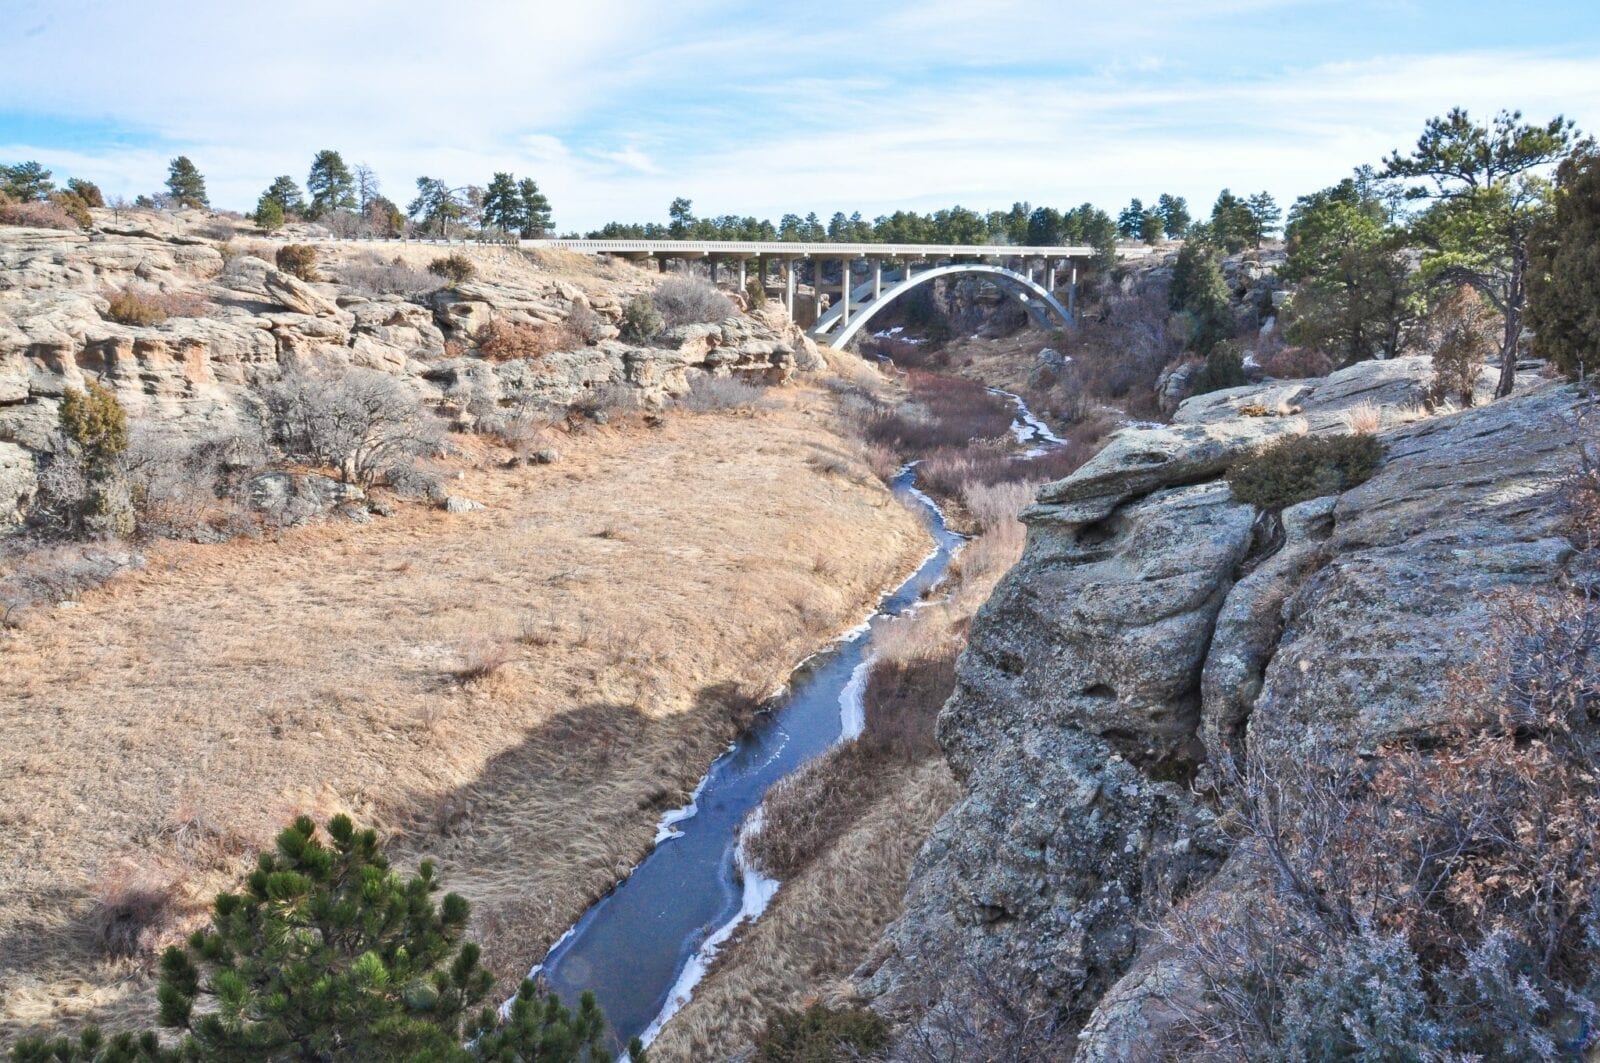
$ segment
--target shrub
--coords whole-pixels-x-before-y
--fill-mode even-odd
[[[644,343],[654,338],[664,327],[663,319],[648,295],[640,294],[629,301],[624,308],[620,324],[620,332],[622,340],[632,343]]]
[[[1002,397],[990,393],[976,381],[910,369],[906,379],[914,402],[876,412],[864,425],[864,435],[869,442],[890,446],[913,457],[921,457],[940,447],[964,447],[974,440],[1003,438],[1009,436],[1015,414],[1010,403]]]
[[[760,277],[749,277],[746,282],[745,293],[748,305],[752,311],[758,311],[766,306],[768,299],[765,285]]]
[[[1383,444],[1372,434],[1334,436],[1302,436],[1277,441],[1231,468],[1227,475],[1234,499],[1267,510],[1278,510],[1308,499],[1349,490],[1368,479],[1376,469],[1384,451]]]
[[[428,272],[444,279],[446,285],[452,288],[471,281],[477,276],[476,265],[466,256],[458,252],[454,252],[448,255],[436,258],[427,266]]]
[[[493,319],[480,330],[476,338],[480,355],[489,361],[500,362],[524,359],[537,359],[568,346],[569,335],[562,329],[553,325],[511,322],[503,319]]]
[[[23,202],[0,205],[0,224],[24,227],[76,231],[81,227],[78,221],[58,204],[53,202]]]
[[[1241,353],[1230,344],[1219,344],[1211,349],[1200,371],[1195,377],[1191,394],[1196,395],[1246,385],[1249,381],[1244,369]]]
[[[125,533],[132,530],[132,514],[120,460],[128,445],[128,434],[126,413],[112,391],[94,381],[89,381],[85,391],[67,388],[58,413],[59,426],[68,452],[76,462],[86,488],[80,515],[91,531]]]
[[[131,288],[126,288],[110,296],[107,315],[110,319],[122,324],[136,326],[152,326],[160,324],[167,319],[167,311],[149,295],[136,292]]]
[[[1300,749],[1279,771],[1250,754],[1245,772],[1228,782],[1232,814],[1273,870],[1277,888],[1238,922],[1191,915],[1167,924],[1167,946],[1207,989],[1201,1008],[1184,1006],[1194,1035],[1186,1058],[1288,1059],[1423,1059],[1568,1060],[1590,1047],[1600,1019],[1600,879],[1592,855],[1600,843],[1600,797],[1595,796],[1591,706],[1600,683],[1594,664],[1600,645],[1600,610],[1590,590],[1548,589],[1489,600],[1490,637],[1483,653],[1441,685],[1443,723],[1414,739],[1397,739],[1359,757],[1318,742]]]
[[[861,742],[869,749],[894,759],[912,762],[939,755],[940,748],[935,731],[935,723],[940,710],[955,688],[958,644],[931,646],[904,659],[880,660],[871,670],[864,695],[866,725]]]
[[[309,245],[301,244],[287,244],[277,250],[275,257],[275,263],[278,269],[304,281],[312,282],[320,279],[316,266],[316,256],[315,249]]]
[[[755,1060],[759,1063],[830,1063],[867,1057],[886,1048],[890,1040],[889,1026],[884,1019],[869,1009],[858,1007],[834,1009],[815,1002],[803,1011],[781,1009],[770,1016],[756,1048]]]
[[[571,305],[568,315],[563,324],[563,328],[575,343],[591,346],[599,340],[604,324],[599,315],[584,300],[575,300]]]
[[[764,388],[733,377],[702,377],[692,382],[689,393],[679,398],[676,403],[680,408],[696,413],[747,411],[771,408],[776,404],[767,397]]]
[[[1434,312],[1428,322],[1428,338],[1433,349],[1432,358],[1433,376],[1432,395],[1435,400],[1456,399],[1464,406],[1472,406],[1477,380],[1488,358],[1499,351],[1498,335],[1500,318],[1471,285],[1461,285]]]
[[[85,203],[81,198],[70,192],[57,191],[51,194],[49,203],[60,208],[64,212],[76,223],[79,228],[87,229],[92,227],[93,220]]]
[[[93,182],[77,178],[72,178],[67,181],[67,191],[77,197],[89,208],[104,208],[106,204],[101,189]]]
[[[410,295],[435,288],[437,283],[431,274],[411,268],[402,262],[386,263],[379,261],[344,265],[340,269],[340,279],[347,287],[373,295]]]
[[[341,480],[367,487],[407,465],[433,445],[434,426],[414,395],[390,374],[355,367],[335,376],[314,376],[296,369],[262,390],[270,436],[287,457],[338,470]]]
[[[719,290],[705,281],[686,276],[673,276],[662,282],[651,295],[651,301],[668,328],[695,323],[713,323],[722,321],[736,313],[735,305]]]

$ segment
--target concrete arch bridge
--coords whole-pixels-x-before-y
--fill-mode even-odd
[[[739,288],[746,286],[752,262],[764,287],[778,286],[791,319],[801,310],[813,339],[841,349],[848,344],[882,311],[911,290],[944,277],[973,276],[988,281],[1019,302],[1040,328],[1065,328],[1073,323],[1078,263],[1095,255],[1095,248],[1084,246],[1023,247],[1003,245],[916,245],[768,242],[545,239],[521,241],[522,245],[620,257],[639,262],[653,259],[664,272],[671,260],[707,259],[714,282],[722,269],[736,270]],[[798,307],[797,263],[810,260],[813,264],[812,307]],[[823,282],[826,263],[838,262],[839,282]],[[1130,258],[1146,253],[1146,249],[1128,249],[1118,254]]]

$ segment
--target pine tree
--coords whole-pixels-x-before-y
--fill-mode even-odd
[[[1259,246],[1263,239],[1277,230],[1282,213],[1275,200],[1268,192],[1263,191],[1250,196],[1245,203],[1253,223],[1254,246]]]
[[[1188,211],[1186,200],[1182,197],[1177,197],[1164,193],[1159,198],[1155,210],[1162,220],[1164,235],[1171,240],[1184,236],[1192,220]]]
[[[451,893],[437,906],[432,863],[424,862],[416,876],[405,879],[391,871],[372,830],[357,831],[346,816],[335,816],[327,826],[328,846],[305,816],[279,834],[275,852],[262,855],[242,894],[222,893],[216,898],[211,929],[194,933],[185,948],[172,947],[162,956],[159,995],[161,1025],[186,1032],[187,1050],[201,1058],[343,1060],[402,1058],[428,1051],[445,1054],[461,1042],[468,1009],[483,1001],[493,978],[479,966],[477,946],[461,943],[469,912],[465,900]],[[200,997],[210,998],[215,1006],[195,1009]]]
[[[1247,202],[1232,194],[1230,190],[1225,188],[1221,192],[1212,209],[1211,220],[1212,238],[1227,252],[1236,252],[1259,243],[1257,222]]]
[[[669,206],[669,215],[670,223],[669,230],[673,239],[684,239],[695,219],[692,210],[692,200],[682,197],[676,197]]]
[[[522,235],[526,238],[539,238],[545,235],[553,226],[551,205],[548,200],[540,191],[536,182],[530,178],[524,178],[519,182],[518,191],[521,200],[522,214]]]
[[[449,223],[461,217],[463,210],[459,192],[449,187],[444,181],[424,176],[417,178],[418,195],[408,205],[407,212],[410,217],[420,220],[425,227],[434,226],[439,236],[446,235]]]
[[[279,175],[261,196],[261,201],[270,201],[276,204],[283,217],[304,215],[306,209],[306,205],[299,187],[289,175]]]
[[[1203,240],[1190,238],[1179,252],[1168,294],[1169,308],[1184,315],[1189,325],[1189,348],[1204,354],[1232,334],[1234,327],[1230,295],[1218,264],[1214,250]]]
[[[1117,229],[1120,236],[1127,239],[1134,239],[1139,238],[1142,232],[1145,209],[1140,199],[1134,197],[1118,216]]]
[[[51,171],[44,169],[37,161],[27,161],[10,166],[0,166],[0,193],[15,201],[26,202],[46,199],[53,188]]]
[[[180,156],[170,161],[166,186],[176,207],[205,208],[210,206],[203,177],[188,156]]]
[[[357,206],[354,179],[338,151],[323,149],[317,153],[310,168],[306,188],[311,198],[307,216],[314,219],[335,210],[354,210]]]
[[[1572,377],[1588,377],[1600,368],[1600,156],[1591,146],[1564,161],[1558,170],[1551,214],[1533,233],[1528,278],[1528,319],[1535,331],[1534,348]]]
[[[1524,124],[1521,113],[1502,111],[1487,125],[1474,122],[1465,110],[1457,109],[1429,120],[1411,155],[1393,154],[1385,160],[1384,176],[1420,182],[1408,188],[1407,197],[1433,201],[1412,223],[1412,236],[1426,248],[1421,267],[1426,278],[1443,286],[1470,283],[1500,311],[1504,323],[1501,344],[1501,373],[1495,395],[1508,396],[1514,387],[1518,346],[1526,307],[1530,236],[1548,209],[1549,183],[1537,171],[1565,157],[1576,135],[1573,123],[1558,116],[1543,125]]]
[[[278,201],[264,193],[258,201],[253,217],[258,227],[269,234],[281,228],[285,221],[285,213]]]
[[[485,191],[482,207],[483,220],[486,227],[494,227],[503,233],[522,228],[526,217],[520,193],[514,176],[508,172],[495,172]]]
[[[1141,219],[1141,224],[1138,236],[1144,243],[1153,245],[1160,240],[1164,230],[1164,224],[1161,215],[1152,209],[1144,213]]]

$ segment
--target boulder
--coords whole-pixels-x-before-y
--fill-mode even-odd
[[[485,508],[481,503],[462,496],[451,495],[445,499],[443,507],[449,514],[462,514]]]
[[[270,270],[263,279],[263,287],[267,295],[281,305],[296,313],[314,317],[336,317],[341,313],[336,304],[319,293],[307,283],[280,270]]]

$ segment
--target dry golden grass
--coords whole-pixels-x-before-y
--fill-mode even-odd
[[[36,1026],[85,1019],[114,1025],[150,1010],[149,947],[202,918],[211,894],[232,881],[291,814],[346,811],[383,829],[401,863],[434,857],[448,886],[470,898],[488,964],[518,978],[580,911],[647,851],[660,810],[679,803],[749,710],[752,694],[769,691],[824,638],[858,621],[877,594],[921,560],[927,535],[869,474],[823,475],[812,467],[818,455],[849,462],[855,451],[831,432],[825,391],[786,388],[787,406],[759,417],[670,418],[662,428],[594,429],[565,443],[562,463],[519,469],[468,469],[451,490],[483,501],[487,509],[454,517],[416,505],[367,526],[334,524],[288,532],[281,541],[160,545],[145,568],[1,638],[0,777],[7,781],[0,833],[0,1043]],[[133,943],[131,958],[112,956],[111,940]]]

